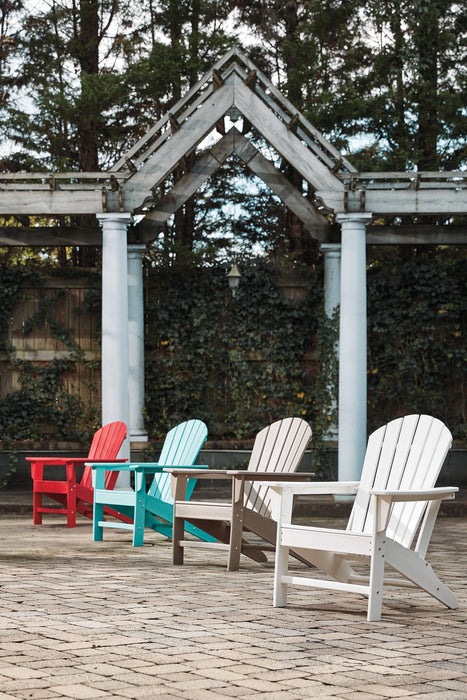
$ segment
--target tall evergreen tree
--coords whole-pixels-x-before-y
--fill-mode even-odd
[[[365,25],[373,29],[367,40],[372,40],[374,57],[369,75],[368,92],[363,98],[361,126],[375,140],[361,163],[367,169],[376,162],[377,168],[389,170],[404,170],[411,167],[421,170],[458,169],[466,162],[467,153],[465,137],[467,129],[465,109],[467,94],[466,68],[467,64],[466,25],[467,13],[462,4],[448,0],[387,0],[381,2],[375,1],[366,4],[363,13]]]
[[[109,163],[118,153],[126,134],[125,128],[115,129],[126,100],[124,85],[117,65],[124,60],[124,28],[130,17],[130,9],[121,5],[118,0],[81,0],[77,2],[52,0],[48,5],[25,16],[20,44],[24,90],[22,107],[11,112],[10,138],[36,155],[43,165],[60,170],[95,170]]]
[[[20,24],[20,18],[23,6],[22,0],[0,0],[0,135],[2,140],[6,138],[9,119],[9,113],[13,105],[14,95],[23,80],[15,62]],[[10,169],[10,159],[6,151],[2,155],[2,166],[6,169]]]

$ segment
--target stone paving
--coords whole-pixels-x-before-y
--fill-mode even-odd
[[[43,526],[33,526],[31,515],[0,514],[0,700],[15,698],[87,700],[97,698],[180,698],[195,699],[236,698],[300,699],[319,698],[378,700],[384,698],[467,699],[466,616],[466,556],[467,519],[439,517],[428,558],[443,580],[453,589],[460,601],[460,609],[451,612],[421,592],[391,589],[385,596],[381,623],[366,623],[366,606],[363,597],[327,591],[292,588],[288,608],[272,608],[273,562],[262,565],[243,559],[240,572],[225,572],[225,553],[190,549],[185,553],[185,567],[172,567],[170,541],[147,530],[144,548],[132,548],[128,532],[113,530],[104,532],[104,542],[92,543],[91,521],[79,520],[76,529],[67,530],[60,515],[45,517]],[[326,526],[340,526],[341,521],[327,519]]]

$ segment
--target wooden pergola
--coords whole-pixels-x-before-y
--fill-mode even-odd
[[[148,243],[154,240],[170,217],[234,154],[257,176],[261,178],[301,221],[310,235],[322,244],[327,274],[325,306],[329,310],[340,304],[339,375],[339,479],[346,480],[358,479],[366,446],[366,244],[467,244],[465,228],[453,225],[452,216],[467,214],[467,172],[358,172],[241,52],[233,48],[176,105],[107,172],[93,172],[0,174],[0,216],[15,218],[18,225],[0,228],[0,245],[57,246],[102,245],[102,421],[123,420],[130,426],[130,439],[143,440],[144,360],[142,273],[141,256]],[[303,178],[306,193],[298,190],[276,166],[279,160],[288,162]],[[96,215],[95,228],[80,228],[63,223],[71,215]],[[272,160],[249,136],[260,136],[278,156]],[[53,225],[42,227],[29,225],[29,217],[48,216]],[[421,220],[428,215],[435,224],[397,224],[401,217]],[[171,174],[180,166],[185,174],[174,184]],[[395,222],[390,226],[377,225],[380,218]],[[340,223],[340,238],[336,235],[334,222]],[[129,456],[129,444],[125,445],[125,455]]]

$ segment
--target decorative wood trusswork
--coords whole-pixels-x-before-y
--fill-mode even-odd
[[[228,155],[237,154],[273,190],[319,241],[330,237],[325,216],[343,213],[370,213],[375,217],[383,215],[427,215],[440,217],[467,213],[467,176],[465,172],[379,173],[358,173],[352,165],[288,100],[246,56],[234,48],[223,57],[118,161],[110,171],[93,173],[25,173],[0,175],[0,216],[101,214],[122,212],[144,214],[148,220],[140,228],[150,231],[183,204],[223,161],[215,155],[235,143]],[[0,243],[4,245],[73,245],[96,244],[97,230],[91,229],[88,235],[76,229],[24,229],[16,228],[0,230]],[[264,138],[280,157],[302,175],[306,191],[315,193],[311,201],[280,173],[273,162],[260,153],[226,118],[233,111],[243,120],[243,135],[252,130]],[[458,231],[451,239],[449,226],[429,233],[425,226],[421,236],[412,228],[418,242],[466,242]],[[186,173],[182,179],[170,188],[162,202],[157,202],[157,190],[178,166]],[[392,232],[390,240],[413,242],[413,238]],[[206,143],[207,136],[213,141],[220,133],[222,145]],[[378,230],[378,243],[382,233]]]

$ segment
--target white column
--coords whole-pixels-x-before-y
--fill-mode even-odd
[[[127,213],[119,214],[103,214],[96,216],[102,225],[103,235],[102,258],[102,358],[101,362],[102,386],[102,424],[121,419],[129,428],[129,405],[128,382],[129,363],[128,356],[128,279],[127,256],[127,228],[132,219],[131,215]],[[130,458],[130,444],[128,434],[119,453],[120,458]],[[129,487],[129,474],[121,473],[117,481],[117,488]]]
[[[321,244],[320,248],[324,253],[324,306],[325,312],[328,317],[332,316],[336,308],[340,305],[341,275],[341,244]]]
[[[367,433],[367,337],[366,272],[366,222],[371,220],[371,214],[362,214],[354,213],[336,216],[342,227],[341,252],[341,291],[339,353],[339,426],[338,471],[340,481],[359,480],[366,448]]]
[[[128,377],[129,389],[129,413],[130,437],[131,441],[145,442],[148,438],[144,425],[143,415],[145,386],[144,381],[144,300],[143,296],[142,255],[146,248],[143,244],[129,244],[128,249],[128,322],[129,356],[129,373]]]
[[[341,245],[333,243],[331,244],[321,244],[320,247],[324,254],[324,307],[325,313],[328,318],[332,317],[336,309],[340,306],[341,272]],[[334,441],[338,440],[338,426],[331,423],[324,437],[330,441]],[[337,390],[332,389],[332,402],[329,407],[331,411],[334,411],[337,405]],[[337,342],[334,351],[337,358],[339,351],[339,346]]]

